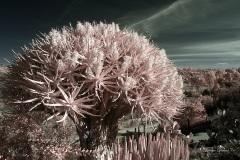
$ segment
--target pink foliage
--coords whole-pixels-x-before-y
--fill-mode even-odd
[[[65,27],[61,30],[52,29],[49,35],[45,34],[40,38],[33,41],[30,48],[26,47],[22,50],[24,54],[16,54],[16,60],[8,67],[9,71],[6,82],[14,86],[19,93],[16,95],[4,93],[4,98],[8,98],[6,102],[9,106],[14,106],[18,107],[23,105],[25,108],[31,104],[30,110],[42,105],[44,108],[52,110],[58,116],[61,112],[72,116],[81,115],[79,116],[89,115],[102,102],[106,105],[117,104],[112,101],[123,101],[127,104],[138,107],[145,114],[151,116],[155,116],[160,113],[165,115],[169,118],[173,116],[179,106],[181,108],[182,88],[182,78],[177,74],[177,70],[167,58],[164,49],[160,50],[148,41],[146,37],[137,35],[137,33],[125,30],[121,31],[117,25],[113,24],[102,24],[78,23],[76,28],[69,27]]]
[[[16,58],[8,67],[8,71],[2,80],[0,88],[5,105],[16,114],[38,111],[50,114],[47,120],[54,118],[57,122],[63,122],[65,126],[68,116],[76,125],[77,134],[79,135],[81,148],[93,149],[100,144],[111,144],[116,137],[118,120],[124,116],[136,111],[149,118],[158,120],[158,121],[170,119],[180,112],[183,106],[182,98],[183,94],[182,89],[183,85],[182,78],[167,57],[164,49],[159,49],[144,36],[139,35],[135,32],[125,30],[120,30],[118,25],[114,24],[107,24],[101,23],[99,24],[83,23],[78,22],[75,28],[71,27],[63,27],[61,30],[53,29],[47,34],[43,34],[37,39],[33,40],[30,47],[24,47],[22,53],[16,53]]]

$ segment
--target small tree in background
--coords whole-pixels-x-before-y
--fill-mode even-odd
[[[207,114],[204,107],[205,107],[202,103],[202,97],[198,97],[197,99],[191,100],[186,100],[185,103],[184,113],[183,113],[179,115],[174,118],[178,122],[181,127],[187,127],[189,128],[197,125],[206,121],[207,115]]]
[[[117,136],[118,128],[118,120],[124,116],[134,112],[137,112],[144,115],[148,118],[155,119],[159,121],[171,120],[174,115],[178,114],[182,107],[183,85],[182,78],[178,74],[177,70],[168,59],[164,49],[159,49],[145,37],[131,31],[119,29],[118,25],[114,24],[77,23],[76,28],[71,27],[63,27],[61,30],[53,29],[48,34],[44,34],[37,39],[33,40],[30,47],[24,47],[22,53],[16,54],[16,58],[8,67],[8,71],[2,79],[0,88],[5,105],[16,114],[25,114],[31,112],[44,112],[51,115],[46,120],[54,119],[58,122],[62,122],[65,126],[67,116],[76,124],[76,131],[79,138],[81,148],[92,150],[96,149],[100,145],[111,145]]]

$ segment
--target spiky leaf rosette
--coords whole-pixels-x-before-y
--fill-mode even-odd
[[[54,116],[61,115],[60,121],[64,121],[67,116],[72,116],[77,122],[78,117],[95,116],[99,116],[103,117],[111,108],[134,109],[149,117],[160,119],[170,118],[179,112],[182,106],[182,90],[183,84],[181,76],[179,76],[176,69],[167,57],[164,49],[160,49],[150,42],[145,36],[139,35],[135,32],[126,30],[120,30],[118,25],[113,24],[79,23],[74,27],[63,27],[61,30],[53,29],[48,34],[44,34],[37,39],[33,40],[30,47],[24,47],[22,53],[16,54],[16,59],[8,67],[9,71],[1,82],[2,97],[6,105],[11,107],[18,111],[41,110],[47,110],[53,112]]]

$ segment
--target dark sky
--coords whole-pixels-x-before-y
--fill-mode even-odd
[[[94,22],[92,21],[114,22],[119,24],[121,28],[125,27],[143,34],[151,38],[155,44],[161,48],[165,48],[168,56],[177,66],[182,67],[190,66],[198,68],[225,68],[240,67],[240,0],[37,0],[4,0],[0,2],[0,64],[7,64],[4,58],[11,60],[14,56],[12,49],[17,52],[21,50],[21,47],[25,44],[29,44],[31,40],[37,37],[36,35],[42,33],[48,33],[53,28],[60,28],[65,25],[70,25],[75,26],[77,21],[85,21]]]

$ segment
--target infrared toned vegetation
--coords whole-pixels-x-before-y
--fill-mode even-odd
[[[200,127],[195,127],[199,124],[203,124],[203,131],[206,132],[209,137],[207,140],[203,140],[195,145],[193,150],[191,152],[191,158],[196,159],[233,159],[239,159],[239,151],[240,128],[239,124],[240,108],[240,68],[236,69],[204,69],[206,70],[189,68],[178,68],[179,75],[183,75],[185,100],[186,108],[182,115],[175,119],[178,121],[181,127],[182,131],[186,131],[186,129],[193,131],[196,129],[200,130]],[[212,151],[207,152],[208,149]]]
[[[53,29],[47,34],[43,34],[33,41],[30,47],[24,47],[21,53],[16,53],[16,58],[7,67],[7,71],[1,75],[0,82],[1,99],[4,107],[1,112],[0,127],[0,144],[0,159],[65,159],[138,160],[150,160],[161,159],[186,160],[192,158],[199,159],[206,158],[210,159],[216,156],[215,152],[202,152],[197,149],[204,147],[221,146],[228,151],[217,155],[222,158],[238,158],[239,145],[240,69],[214,69],[204,70],[188,68],[177,69],[167,57],[164,49],[159,49],[145,37],[134,32],[126,30],[120,30],[117,24],[91,23],[79,23],[74,27],[64,27],[59,30]],[[125,121],[132,118],[145,119],[146,124],[158,123],[158,127],[150,133],[146,133],[118,138],[119,126]],[[194,131],[203,124],[205,125],[204,132],[208,133],[209,139],[204,141],[200,144],[191,142]]]
[[[151,121],[155,120],[161,123],[168,122],[183,109],[182,77],[178,75],[177,68],[173,66],[167,57],[164,49],[159,49],[145,37],[131,31],[124,30],[120,30],[117,24],[102,24],[78,23],[75,28],[71,27],[64,27],[60,30],[52,29],[49,34],[44,34],[37,39],[33,40],[30,47],[24,47],[22,53],[16,53],[16,58],[8,67],[8,71],[3,77],[1,81],[1,94],[4,103],[14,115],[23,115],[43,112],[48,115],[42,123],[47,123],[51,120],[55,120],[58,123],[62,123],[64,128],[68,125],[67,120],[70,119],[75,126],[79,147],[83,150],[93,151],[101,147],[111,147],[116,138],[118,131],[118,120],[126,115],[137,113],[144,116]],[[79,157],[89,159],[94,157],[87,155]],[[64,153],[58,150],[57,156]]]

